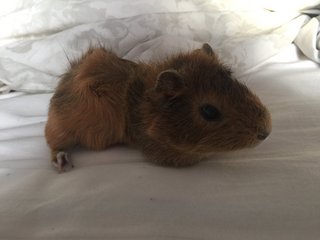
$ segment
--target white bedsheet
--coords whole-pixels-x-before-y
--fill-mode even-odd
[[[293,44],[279,54],[242,76],[240,80],[245,82],[259,95],[269,108],[273,117],[273,131],[269,139],[257,148],[233,153],[220,154],[209,160],[191,168],[178,169],[158,167],[145,161],[139,152],[123,146],[100,152],[77,150],[72,154],[76,168],[67,173],[57,174],[49,163],[49,150],[46,145],[43,133],[48,104],[51,94],[36,94],[30,95],[15,93],[4,95],[0,101],[0,239],[135,239],[144,240],[161,239],[168,240],[175,239],[264,240],[269,239],[286,240],[299,239],[318,240],[320,235],[320,152],[319,147],[320,125],[320,74],[318,65],[300,55]]]
[[[69,65],[68,58],[73,59],[80,56],[90,46],[103,45],[115,51],[119,56],[134,60],[154,60],[175,52],[193,49],[205,42],[210,43],[223,61],[228,64],[233,66],[236,74],[246,71],[279,52],[293,41],[299,32],[301,27],[308,18],[304,15],[298,12],[299,7],[305,7],[316,3],[316,0],[294,0],[298,9],[294,8],[293,0],[286,0],[291,7],[284,10],[274,11],[272,1],[268,0],[251,1],[245,0],[134,0],[107,1],[97,0],[67,1],[34,0],[14,0],[19,3],[15,8],[9,6],[0,16],[0,92],[15,90],[27,92],[51,92],[57,84],[58,76],[65,72]]]

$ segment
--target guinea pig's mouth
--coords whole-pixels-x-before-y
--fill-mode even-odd
[[[253,148],[259,145],[265,141],[266,140],[267,140],[271,132],[272,131],[268,131],[264,130],[263,131],[259,131],[256,135],[257,136],[253,137],[252,142],[248,144],[247,148]]]
[[[257,136],[256,136],[258,140],[263,141],[267,139],[271,132],[270,130],[260,130],[259,132],[258,130]]]
[[[265,141],[268,137],[270,135],[270,131],[268,132],[260,132],[250,138],[242,139],[229,139],[220,144],[212,143],[207,143],[199,142],[198,144],[191,146],[184,146],[180,149],[188,149],[188,151],[197,154],[205,154],[205,155],[214,153],[221,152],[235,151],[247,148],[253,148],[259,145]]]
[[[210,155],[221,152],[235,151],[247,148],[253,148],[259,145],[267,139],[271,132],[272,131],[266,128],[262,128],[262,130],[250,131],[252,132],[246,131],[241,131],[231,136],[233,137],[216,139],[209,138],[205,138],[193,141],[178,142],[168,139],[164,141],[168,146],[172,147],[178,151],[178,152],[194,154],[199,156],[204,155]]]

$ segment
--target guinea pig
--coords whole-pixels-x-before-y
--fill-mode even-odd
[[[203,44],[202,48],[186,53],[177,54],[162,61],[151,63],[136,63],[120,58],[110,51],[103,48],[92,48],[78,60],[71,63],[70,69],[63,75],[51,100],[45,132],[47,142],[52,152],[52,163],[59,171],[63,171],[73,166],[67,153],[72,148],[79,145],[94,150],[101,150],[116,144],[127,144],[140,149],[149,161],[162,165],[180,167],[196,164],[203,159],[217,152],[235,150],[255,146],[267,138],[271,131],[271,117],[269,112],[256,95],[233,77],[230,69],[223,65],[208,44]]]

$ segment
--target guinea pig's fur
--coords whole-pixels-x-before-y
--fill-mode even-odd
[[[221,63],[208,44],[204,44],[202,48],[191,52],[178,54],[156,63],[135,63],[117,57],[114,53],[103,48],[90,49],[81,59],[72,63],[68,72],[64,74],[51,100],[50,104],[48,120],[45,131],[47,142],[52,151],[52,162],[62,171],[67,164],[67,155],[63,154],[73,147],[79,145],[96,150],[104,149],[114,144],[125,143],[139,148],[150,161],[163,165],[176,166],[185,166],[195,164],[205,157],[216,152],[232,150],[255,146],[267,137],[271,131],[271,120],[270,113],[257,97],[244,85],[233,78],[230,70]]]

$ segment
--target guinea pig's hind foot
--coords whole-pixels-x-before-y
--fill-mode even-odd
[[[55,157],[52,162],[53,165],[58,171],[60,173],[64,172],[74,167],[74,166],[70,158],[68,153],[66,152],[60,151],[56,153]]]

